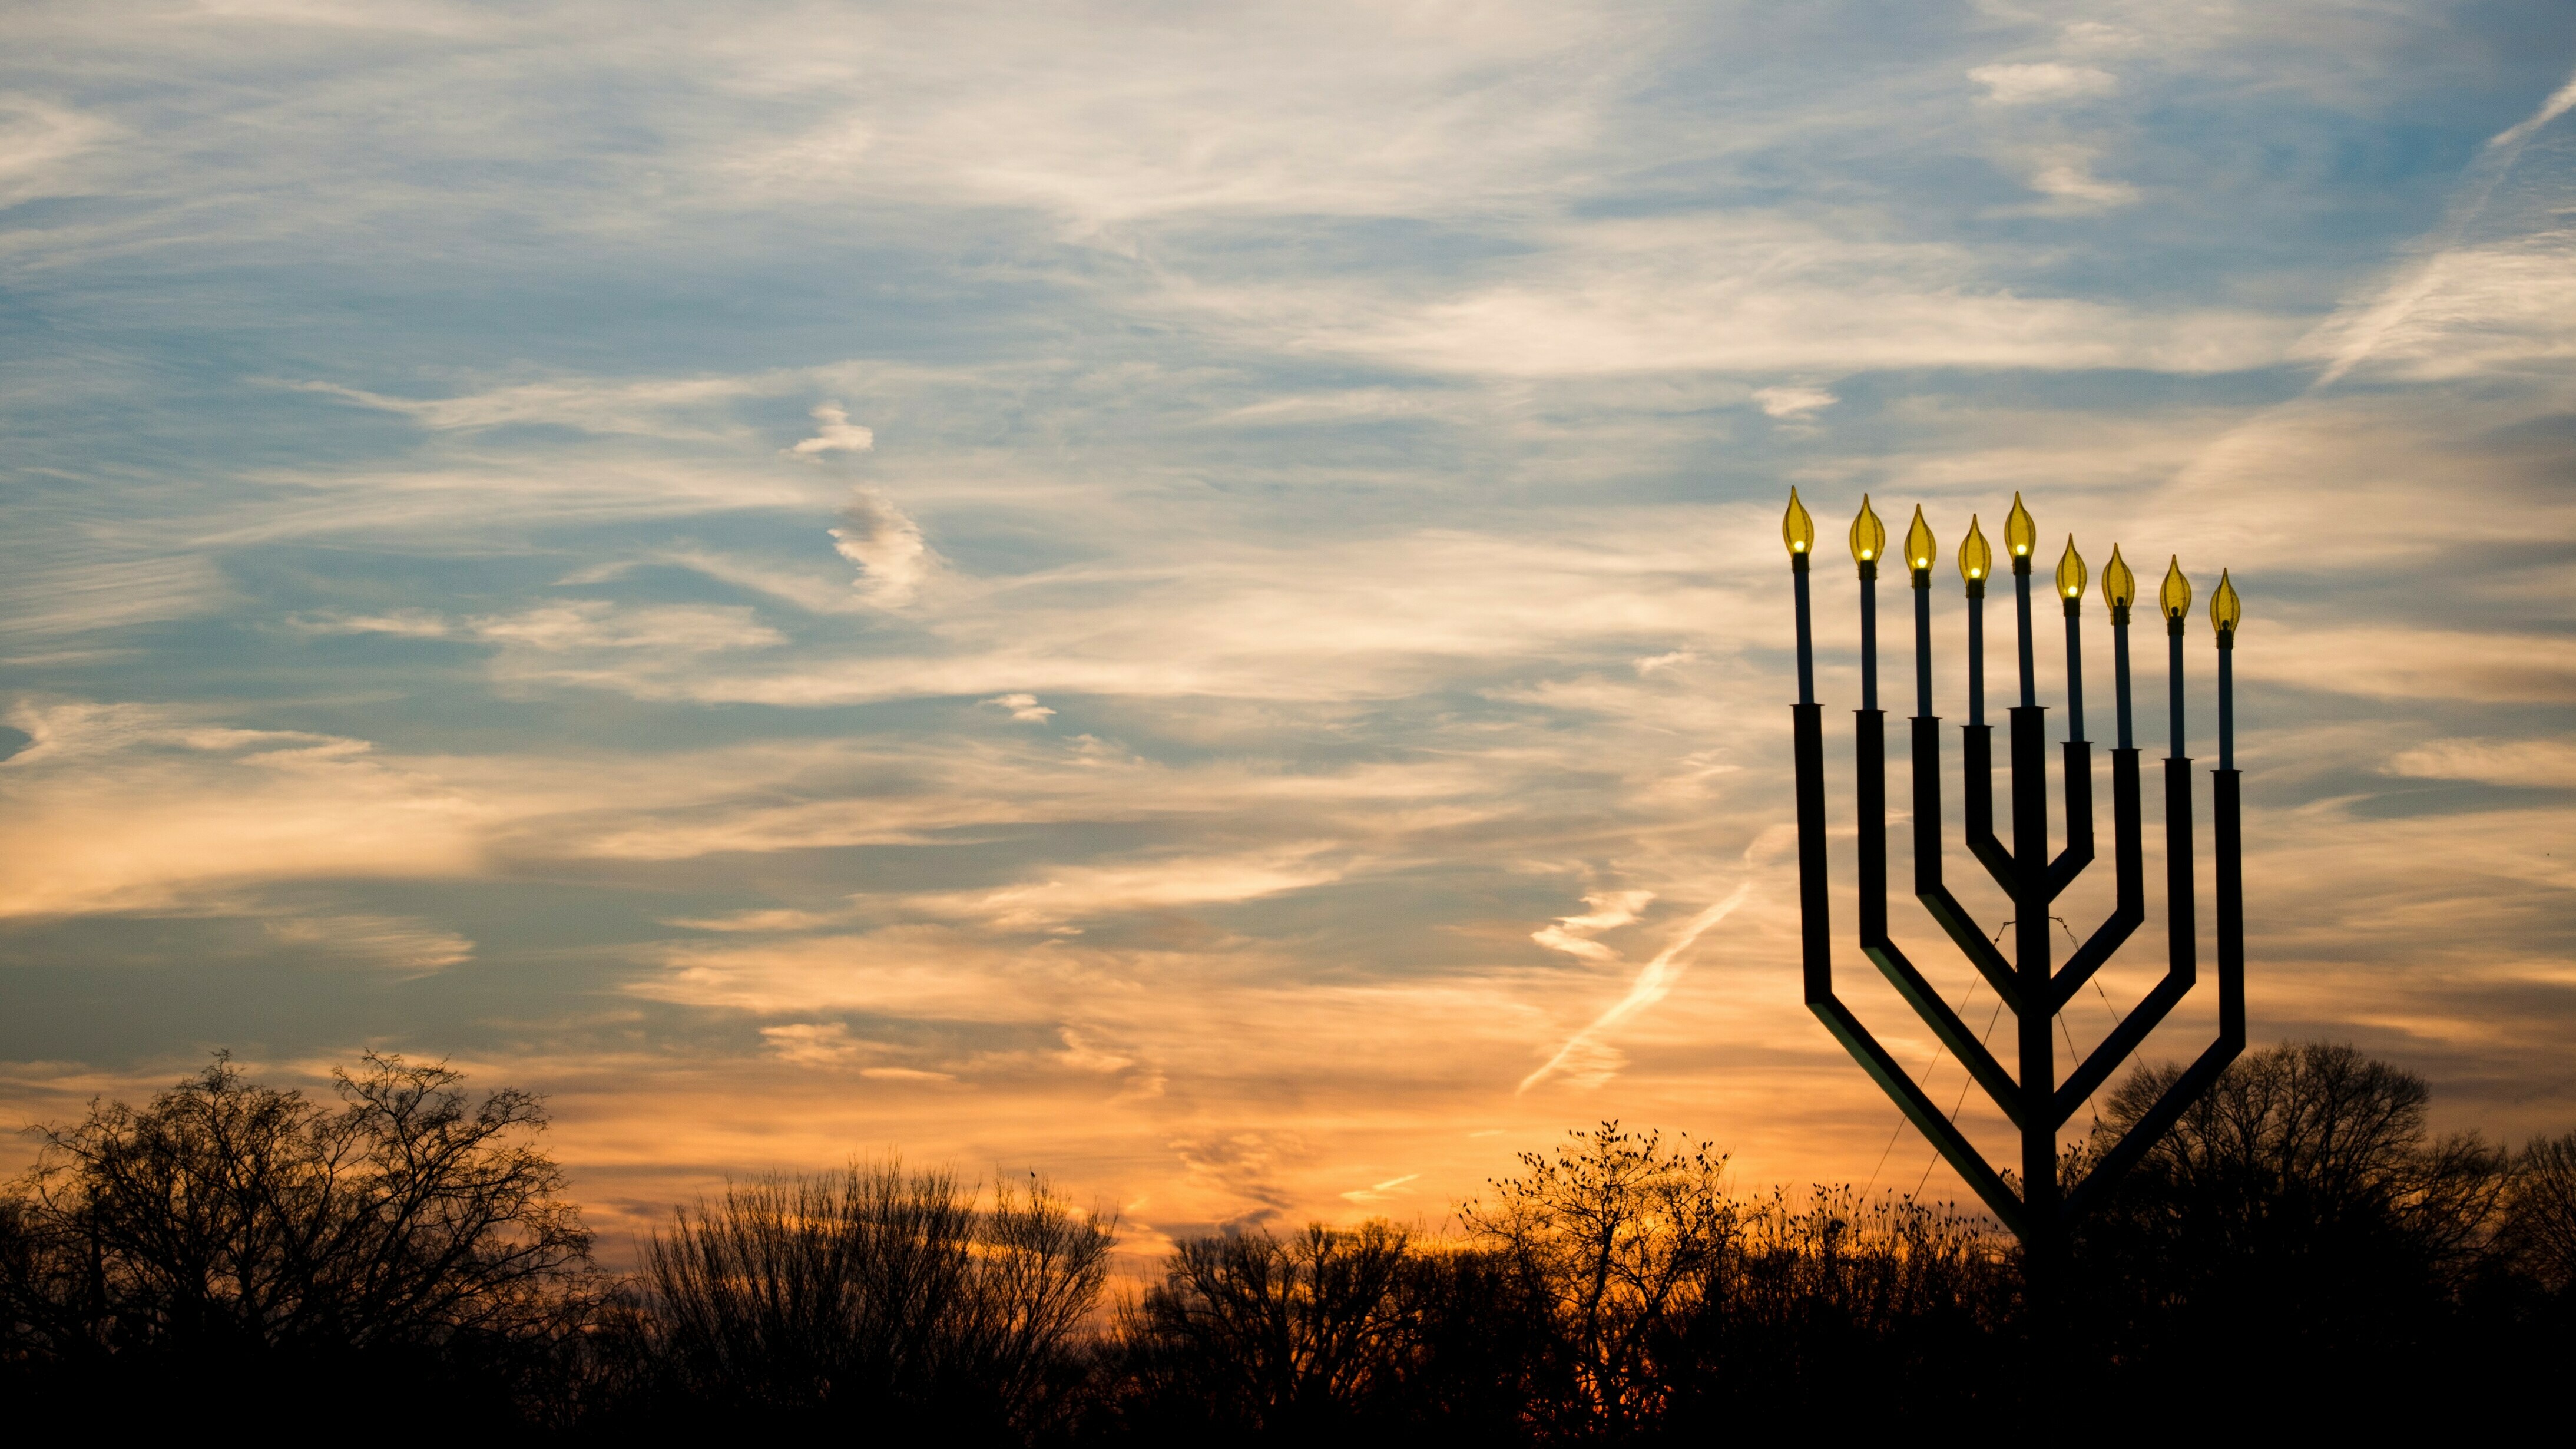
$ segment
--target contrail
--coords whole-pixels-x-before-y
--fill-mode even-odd
[[[1563,1068],[1569,1060],[1597,1058],[1603,1051],[1596,1038],[1636,1013],[1662,999],[1679,973],[1676,959],[1748,897],[1753,885],[1748,879],[1723,900],[1699,912],[1664,950],[1642,968],[1626,995],[1572,1037],[1546,1063],[1522,1080],[1515,1092],[1521,1094]]]
[[[2392,283],[2352,328],[2347,343],[2307,391],[2312,394],[2333,384],[2359,363],[2367,359],[2392,329],[2405,320],[2439,283],[2442,263],[2484,208],[2532,135],[2576,106],[2576,75],[2546,99],[2530,117],[2490,138],[2475,161],[2445,223],[2423,250],[2424,258],[2411,272]]]

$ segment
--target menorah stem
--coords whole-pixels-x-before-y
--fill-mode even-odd
[[[2055,1088],[2050,865],[2044,710],[2034,705],[2010,710],[2013,836],[2011,893],[2014,907],[2015,975],[2024,1006],[2017,1012],[2023,1195],[2037,1237],[2025,1241],[2036,1271],[2045,1272],[2056,1249],[2053,1239],[2059,1219],[2055,1121],[2051,1112]]]
[[[2081,636],[2081,598],[2069,598],[2064,601],[2066,645],[2068,712],[2068,741],[2085,740]]]
[[[2218,725],[2220,745],[2220,771],[2234,772],[2233,745],[2234,738],[2232,666],[2233,630],[2222,630],[2217,633],[2218,663]]]
[[[1984,588],[1982,579],[1972,579],[1967,583],[1968,626],[1967,674],[1968,678],[1968,729],[1985,727],[1984,660]]]
[[[1886,867],[1883,714],[1878,705],[1875,590],[1877,569],[1874,559],[1858,562],[1863,704],[1856,717],[1856,802],[1859,818],[1859,889],[1860,941],[1864,949],[1886,942]]]
[[[2016,612],[2018,631],[2017,658],[2020,689],[2020,708],[2036,708],[2033,622],[2030,589],[2031,565],[2027,556],[2017,556],[2013,561],[2016,595]]]
[[[2124,606],[2115,606],[2112,612],[2114,638],[2115,688],[2117,723],[2117,749],[2134,750],[2132,722],[2132,702],[2129,645],[2129,626],[2128,609]]]
[[[2169,956],[2169,980],[2177,991],[2186,991],[2196,978],[2197,919],[2194,873],[2194,810],[2188,758],[2169,757],[2166,761],[2165,794]]]
[[[1878,690],[1876,609],[1875,602],[1876,568],[1875,562],[1862,562],[1859,567],[1861,612],[1860,621],[1863,709],[1876,712],[1879,708]]]
[[[1929,569],[1915,569],[1912,574],[1915,626],[1915,663],[1917,683],[1917,718],[1933,717],[1933,693]]]
[[[2242,869],[2241,858],[2240,774],[2232,768],[2222,768],[2214,774],[2213,799],[2220,1039],[2218,1046],[2230,1059],[2245,1046],[2245,1024]]]
[[[1798,688],[1798,703],[1802,706],[1815,704],[1808,555],[1792,554],[1793,585],[1795,604],[1795,645]]]
[[[1793,583],[1799,700],[1793,708],[1794,789],[1797,820],[1805,998],[1810,1005],[1831,1000],[1832,928],[1829,912],[1820,708],[1814,699],[1812,630],[1808,555],[1798,551],[1791,556]]]
[[[2185,729],[2185,704],[2186,682],[2184,662],[2184,623],[2180,615],[2168,616],[2169,650],[2169,758],[2186,758]]]

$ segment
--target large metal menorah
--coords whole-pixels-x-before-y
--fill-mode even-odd
[[[1930,578],[1938,547],[1918,507],[1904,547],[1914,590],[1916,712],[1911,722],[1914,894],[2017,1020],[2018,1067],[2010,1073],[1902,952],[1888,930],[1884,714],[1878,696],[1876,581],[1887,533],[1865,498],[1850,533],[1859,582],[1862,697],[1857,716],[1858,946],[2020,1132],[2019,1189],[1989,1162],[1835,994],[1820,705],[1815,701],[1809,574],[1815,526],[1793,489],[1784,526],[1794,580],[1798,682],[1794,742],[1806,1004],[2019,1239],[2035,1282],[2052,1275],[2072,1222],[2093,1206],[2244,1048],[2239,776],[2234,766],[2232,652],[2241,605],[2225,573],[2210,605],[2218,649],[2219,768],[2213,774],[2219,1036],[2069,1192],[2060,1182],[2059,1129],[2194,986],[2197,973],[2192,764],[2185,752],[2184,628],[2192,591],[2175,560],[2159,594],[2170,646],[2169,753],[2163,765],[2169,958],[2164,979],[2059,1081],[2053,1040],[2057,1015],[2145,920],[2139,754],[2133,740],[2128,628],[2136,581],[2115,547],[2102,581],[2113,632],[2118,747],[2111,751],[2116,905],[2061,966],[2052,964],[2052,903],[2094,861],[2093,745],[2085,738],[2080,618],[2087,570],[2070,537],[2055,577],[2065,621],[2067,729],[2061,751],[2066,828],[2064,848],[2051,856],[2044,710],[2036,698],[2031,557],[2038,531],[2017,493],[2006,529],[2018,626],[2019,704],[2009,711],[2011,846],[1995,835],[1991,734],[1984,706],[1984,605],[1992,551],[1974,519],[1957,556],[1967,598],[1969,719],[1962,731],[1965,845],[2013,904],[2011,961],[1945,884],[1940,720],[1933,712]]]

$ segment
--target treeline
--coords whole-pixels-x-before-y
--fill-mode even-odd
[[[100,1426],[275,1429],[363,1424],[569,1438],[748,1428],[983,1443],[1309,1441],[1404,1432],[1522,1444],[1678,1442],[1765,1428],[2085,1421],[2125,1434],[2224,1421],[2461,1418],[2557,1380],[2576,1341],[2576,1132],[2508,1152],[2472,1137],[2430,1138],[2422,1080],[2342,1046],[2306,1044],[2248,1056],[2159,1145],[2079,1239],[2067,1302],[2027,1303],[2013,1246],[1982,1219],[1896,1197],[1730,1193],[1712,1148],[1604,1124],[1494,1182],[1441,1234],[1382,1223],[1182,1240],[1142,1291],[1109,1291],[1114,1226],[1032,1181],[990,1188],[890,1164],[743,1183],[672,1218],[628,1277],[603,1274],[553,1163],[534,1146],[539,1104],[513,1090],[472,1099],[454,1071],[374,1056],[340,1077],[335,1105],[252,1084],[226,1060],[136,1108],[114,1103],[43,1134],[41,1162],[0,1197],[0,1373],[16,1396],[81,1406]],[[2164,1078],[2144,1071],[2112,1094],[2099,1143],[2138,1117]]]

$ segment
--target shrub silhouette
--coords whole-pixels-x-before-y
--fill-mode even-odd
[[[1041,1182],[997,1187],[990,1207],[947,1172],[908,1172],[889,1162],[814,1176],[766,1179],[730,1187],[720,1199],[682,1212],[649,1243],[624,1343],[632,1398],[657,1417],[781,1425],[865,1424],[1011,1436],[1042,1428],[1059,1410],[1078,1365],[1073,1341],[1104,1284],[1114,1231],[1091,1215],[1076,1215]]]

